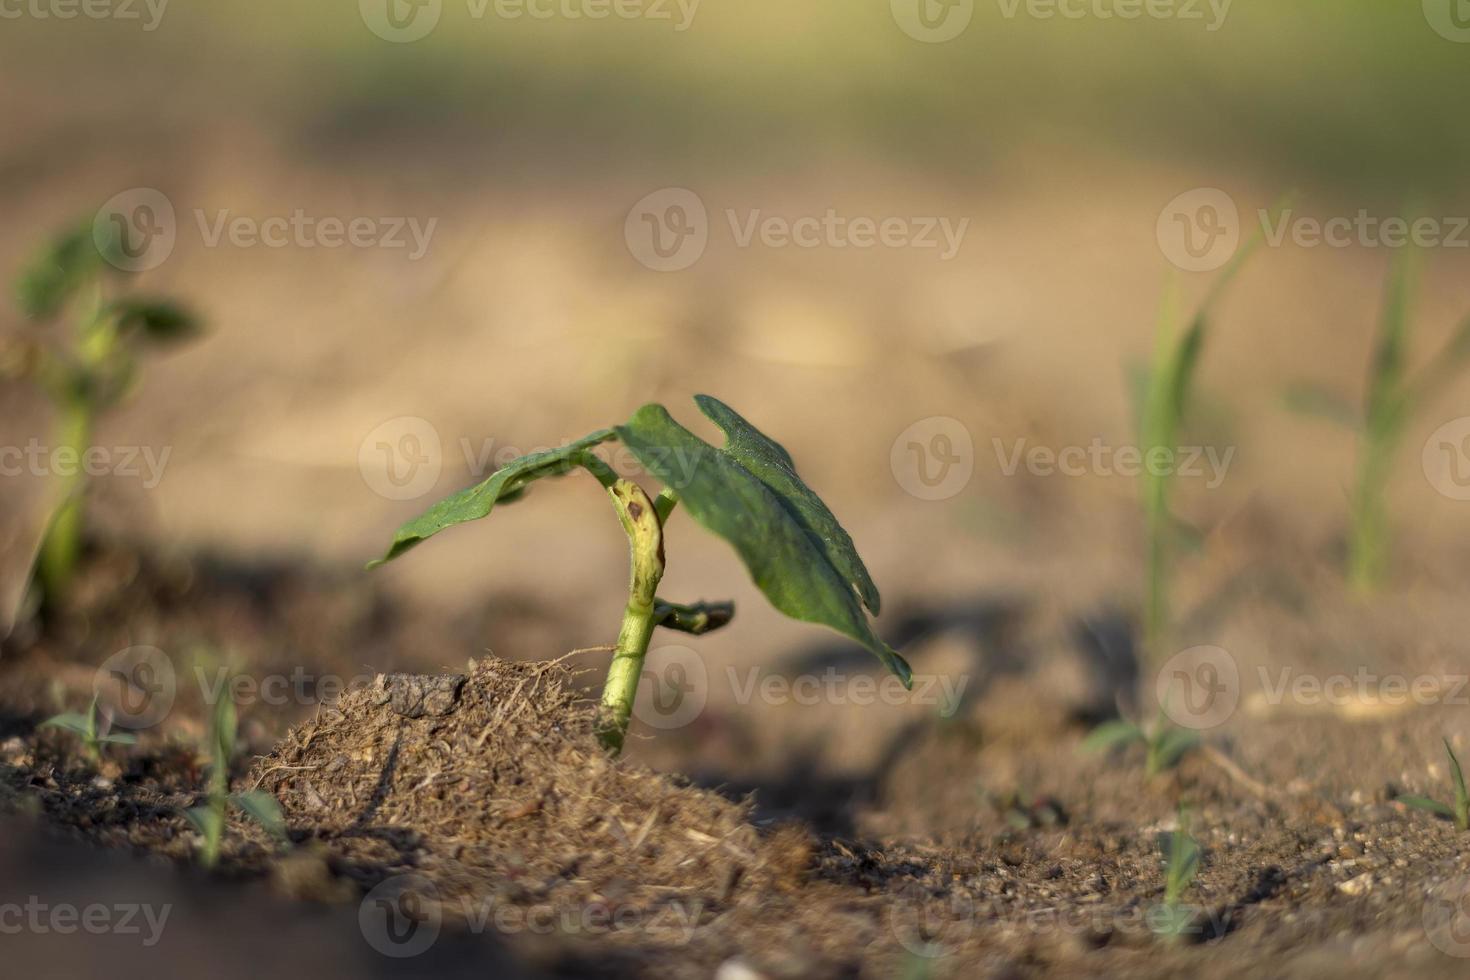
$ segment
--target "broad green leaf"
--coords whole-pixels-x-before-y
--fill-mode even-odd
[[[283,840],[286,836],[286,828],[285,817],[277,799],[271,793],[257,789],[231,795],[231,802],[269,834],[273,837]]]
[[[1418,796],[1398,796],[1395,801],[1410,807],[1430,812],[1443,818],[1452,820],[1456,817],[1454,810],[1447,804],[1427,798]]]
[[[798,477],[793,460],[783,447],[763,434],[727,405],[709,395],[697,395],[695,400],[701,411],[719,427],[728,439],[722,449],[770,488],[785,509],[806,531],[834,569],[855,588],[866,607],[875,615],[880,611],[880,595],[848,534],[822,500]]]
[[[197,334],[201,324],[192,314],[177,304],[167,301],[127,298],[114,303],[111,307],[121,332],[136,331],[151,341],[165,343],[186,339]]]
[[[97,742],[101,744],[110,744],[131,745],[136,744],[137,740],[135,735],[124,733],[116,733],[98,737]]]
[[[447,528],[488,516],[497,502],[508,501],[520,496],[530,482],[545,476],[561,475],[579,462],[576,457],[596,445],[614,438],[614,429],[603,429],[562,447],[521,457],[500,468],[484,481],[438,502],[422,514],[400,527],[386,555],[368,564],[371,569],[392,560],[431,536]]]
[[[1137,741],[1143,741],[1145,737],[1141,729],[1130,721],[1115,719],[1100,724],[1085,737],[1080,746],[1081,751],[1089,753],[1101,753]]]
[[[836,567],[826,551],[793,512],[799,509],[797,502],[787,502],[734,454],[714,448],[677,423],[661,405],[649,404],[638,410],[627,424],[616,428],[616,433],[643,466],[678,495],[695,521],[732,544],[760,589],[776,609],[793,618],[830,627],[864,645],[906,684],[911,684],[911,671],[904,659],[875,636],[848,574]]]

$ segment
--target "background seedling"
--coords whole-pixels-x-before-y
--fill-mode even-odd
[[[908,663],[874,634],[867,615],[879,613],[880,595],[849,536],[819,497],[801,481],[788,452],[719,400],[701,394],[695,399],[702,412],[726,434],[726,444],[716,449],[677,423],[660,404],[645,405],[626,424],[598,431],[558,449],[527,455],[507,464],[484,481],[442,501],[399,529],[386,556],[368,567],[388,562],[444,528],[486,517],[496,504],[519,499],[532,481],[583,467],[605,487],[629,540],[631,556],[629,597],[604,689],[600,725],[604,744],[616,753],[623,745],[648,644],[656,626],[699,634],[726,624],[734,613],[731,603],[684,605],[663,601],[656,592],[665,568],[664,529],[671,514],[681,500],[695,521],[732,544],[767,600],[786,616],[831,627],[868,648],[908,686],[912,681]],[[649,474],[664,485],[654,500],[635,482],[620,478],[592,449],[610,440],[620,440]]]
[[[1350,495],[1350,525],[1348,545],[1348,579],[1354,588],[1365,593],[1375,590],[1385,577],[1390,551],[1390,531],[1386,498],[1393,463],[1406,430],[1416,411],[1470,363],[1470,319],[1464,320],[1436,359],[1413,378],[1408,371],[1411,309],[1417,276],[1417,261],[1414,251],[1405,248],[1396,256],[1389,274],[1378,335],[1371,360],[1364,403],[1360,412],[1332,392],[1301,384],[1288,391],[1288,405],[1296,410],[1345,424],[1359,434],[1359,455],[1356,484]]]
[[[1177,317],[1177,289],[1171,280],[1162,303],[1151,365],[1136,385],[1140,448],[1145,462],[1165,453],[1170,458],[1179,451],[1178,440],[1189,407],[1195,375],[1215,305],[1261,240],[1258,235],[1240,249],[1218,278],[1183,332],[1175,336]],[[1145,579],[1144,648],[1147,656],[1157,663],[1165,649],[1170,612],[1168,586],[1177,525],[1170,509],[1173,468],[1151,465],[1144,465],[1141,490],[1145,531]]]
[[[234,794],[229,793],[229,768],[235,753],[237,719],[233,701],[226,688],[220,695],[214,706],[209,732],[207,749],[210,757],[206,802],[187,811],[185,816],[201,835],[200,857],[204,867],[211,868],[216,865],[230,804],[234,806],[278,840],[286,840],[285,819],[278,802],[270,793],[258,789]]]
[[[55,326],[45,341],[11,339],[0,351],[0,376],[31,379],[46,393],[56,410],[50,453],[82,460],[90,446],[98,415],[119,401],[131,388],[136,375],[135,351],[141,345],[173,342],[195,334],[198,322],[173,302],[120,295],[116,284],[127,244],[116,227],[87,224],[62,234],[26,268],[15,287],[19,307],[28,320]],[[45,604],[52,605],[64,595],[80,554],[84,533],[84,470],[79,464],[56,476],[62,483],[36,561],[35,579]]]
[[[1452,820],[1460,831],[1470,831],[1470,797],[1461,767],[1450,743],[1447,737],[1444,742],[1455,792],[1455,799],[1452,806],[1426,797],[1416,796],[1400,796],[1396,799],[1405,805],[1430,812],[1445,819]]]
[[[1151,728],[1147,729],[1140,725],[1124,719],[1114,719],[1095,728],[1084,740],[1081,747],[1084,752],[1103,753],[1114,751],[1135,743],[1144,745],[1146,750],[1146,773],[1151,777],[1175,767],[1185,754],[1199,745],[1201,740],[1197,732],[1171,725],[1161,713]]]
[[[1192,930],[1195,917],[1194,911],[1181,904],[1182,896],[1193,880],[1198,870],[1200,851],[1198,843],[1189,833],[1189,820],[1187,811],[1181,808],[1178,815],[1176,829],[1167,836],[1164,852],[1166,861],[1165,874],[1165,891],[1162,903],[1155,909],[1152,925],[1155,934],[1169,941],[1176,941]]]
[[[88,756],[95,765],[101,762],[101,746],[110,744],[125,745],[136,744],[136,736],[125,733],[115,734],[100,730],[98,722],[98,699],[95,695],[86,713],[66,712],[55,716],[42,723],[43,727],[56,727],[72,733],[79,737]]]

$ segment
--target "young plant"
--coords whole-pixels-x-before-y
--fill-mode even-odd
[[[98,698],[94,696],[87,713],[65,712],[42,722],[42,727],[56,727],[79,736],[87,755],[95,765],[101,763],[101,747],[108,744],[131,745],[136,743],[136,737],[130,733],[114,734],[100,728],[98,722]]]
[[[1348,539],[1348,580],[1361,593],[1371,593],[1383,582],[1390,552],[1390,532],[1386,497],[1394,460],[1415,411],[1470,363],[1470,318],[1462,323],[1436,359],[1418,375],[1411,376],[1408,368],[1411,310],[1418,265],[1413,252],[1406,249],[1397,254],[1390,271],[1377,338],[1371,360],[1365,400],[1360,412],[1332,393],[1303,384],[1288,392],[1288,405],[1295,409],[1345,424],[1359,434],[1359,454],[1356,484],[1350,496],[1350,527]]]
[[[1444,741],[1455,792],[1454,804],[1450,805],[1429,798],[1417,796],[1398,796],[1397,801],[1414,808],[1428,811],[1442,818],[1452,820],[1460,831],[1470,831],[1470,794],[1467,790],[1466,783],[1461,767],[1447,737]]]
[[[185,816],[202,836],[200,851],[201,861],[206,868],[213,868],[217,862],[230,805],[234,806],[279,841],[287,839],[284,816],[275,797],[266,791],[256,789],[232,795],[229,791],[229,768],[235,753],[237,723],[234,702],[227,692],[222,691],[214,706],[208,738],[210,761],[205,803],[187,810]]]
[[[1152,926],[1155,934],[1168,941],[1177,941],[1192,930],[1195,919],[1194,911],[1180,903],[1182,896],[1193,880],[1198,870],[1200,851],[1198,843],[1189,833],[1188,813],[1182,807],[1179,812],[1176,829],[1168,835],[1165,856],[1165,891],[1163,900],[1153,913]]]
[[[1171,725],[1161,711],[1153,726],[1146,728],[1127,719],[1116,719],[1103,723],[1089,733],[1082,743],[1082,751],[1090,753],[1109,753],[1133,744],[1142,744],[1146,751],[1146,772],[1151,778],[1176,766],[1185,754],[1201,743],[1200,733]]]
[[[162,344],[186,338],[198,331],[195,319],[174,303],[120,294],[116,282],[127,244],[116,227],[86,224],[62,235],[23,272],[15,288],[19,307],[27,319],[55,327],[45,344],[28,338],[0,344],[0,376],[31,379],[47,394],[55,410],[51,458],[86,459],[98,416],[128,393],[135,379],[135,351],[145,344]],[[45,605],[52,606],[64,595],[79,558],[84,537],[84,467],[75,464],[56,474],[61,488],[36,560],[35,579]]]
[[[1177,292],[1172,280],[1166,290],[1156,333],[1152,362],[1141,382],[1137,399],[1140,448],[1144,460],[1173,457],[1178,451],[1177,441],[1188,409],[1193,382],[1214,306],[1259,243],[1259,235],[1240,248],[1218,278],[1182,333],[1174,337],[1177,317]],[[1145,655],[1156,663],[1164,657],[1170,613],[1168,588],[1177,525],[1170,509],[1172,467],[1143,466],[1142,502],[1145,528],[1145,574],[1144,645]]]
[[[499,469],[486,480],[440,502],[399,529],[386,556],[368,567],[388,562],[445,528],[486,517],[497,504],[519,499],[533,481],[581,467],[604,487],[630,543],[631,573],[628,600],[602,695],[599,726],[603,743],[615,754],[623,745],[646,652],[655,627],[700,634],[725,625],[733,615],[732,603],[682,605],[661,599],[656,592],[665,570],[665,526],[680,501],[697,523],[731,544],[772,606],[789,617],[833,628],[867,648],[908,686],[912,681],[908,663],[874,634],[865,610],[878,614],[880,595],[846,531],[816,494],[801,481],[789,454],[722,402],[702,394],[695,399],[701,411],[723,431],[727,442],[717,449],[681,426],[660,404],[645,405],[625,424],[600,430],[557,449],[526,455]],[[653,499],[636,483],[619,477],[593,450],[597,445],[618,439],[662,488]]]

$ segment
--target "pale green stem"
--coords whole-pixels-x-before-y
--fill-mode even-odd
[[[630,721],[642,668],[652,634],[657,625],[656,591],[664,571],[661,514],[643,490],[633,482],[619,479],[608,489],[630,544],[630,577],[629,598],[601,701],[598,731],[603,744],[614,755],[621,751]]]

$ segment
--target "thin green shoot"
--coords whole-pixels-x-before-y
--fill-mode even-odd
[[[1189,833],[1189,813],[1182,806],[1178,815],[1176,829],[1168,835],[1164,846],[1165,862],[1165,889],[1162,902],[1156,908],[1152,917],[1152,926],[1155,934],[1168,941],[1177,941],[1193,931],[1196,916],[1194,910],[1184,905],[1182,899],[1197,874],[1201,853],[1198,843]]]
[[[101,764],[101,748],[106,745],[134,745],[137,737],[128,733],[111,733],[99,725],[98,699],[95,695],[86,713],[64,712],[42,722],[42,727],[56,727],[78,736],[89,759],[95,764]]]
[[[287,837],[284,815],[276,798],[269,793],[258,789],[233,794],[229,791],[231,763],[236,753],[237,721],[234,702],[227,692],[222,692],[214,705],[206,748],[210,757],[205,802],[186,811],[185,816],[201,835],[200,861],[207,868],[214,868],[218,861],[230,806],[234,806],[278,841],[285,842]]]
[[[1186,754],[1200,745],[1202,740],[1198,732],[1172,725],[1161,712],[1153,725],[1147,727],[1126,719],[1115,719],[1101,724],[1088,734],[1081,744],[1081,750],[1085,753],[1103,754],[1118,751],[1135,744],[1144,746],[1145,752],[1145,772],[1150,778],[1175,768]]]
[[[1461,766],[1449,740],[1444,738],[1444,746],[1447,754],[1455,796],[1453,804],[1448,804],[1426,797],[1409,795],[1396,797],[1397,801],[1411,807],[1432,813],[1444,819],[1451,820],[1460,831],[1470,831],[1470,794],[1467,790],[1466,783]]]

